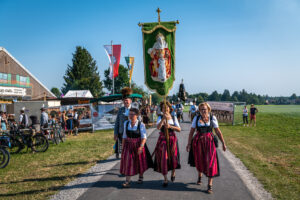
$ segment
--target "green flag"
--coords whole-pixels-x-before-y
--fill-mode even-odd
[[[154,23],[146,23],[142,24],[143,41],[144,57],[144,69],[145,83],[149,89],[153,90],[162,96],[167,96],[169,92],[173,85],[175,78],[175,40],[176,22],[159,22]]]

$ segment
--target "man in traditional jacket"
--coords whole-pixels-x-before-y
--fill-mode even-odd
[[[115,123],[114,132],[114,138],[116,142],[115,147],[116,158],[119,158],[119,154],[121,153],[121,148],[120,150],[121,145],[123,132],[124,127],[124,123],[127,119],[128,121],[129,111],[131,107],[132,99],[131,101],[130,95],[132,94],[132,90],[130,88],[126,87],[121,90],[124,106],[119,109]]]

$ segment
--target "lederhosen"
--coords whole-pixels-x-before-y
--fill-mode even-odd
[[[124,145],[122,152],[121,160],[120,173],[127,176],[132,176],[138,174],[143,174],[148,168],[152,168],[153,166],[153,161],[152,161],[150,153],[146,144],[144,146],[143,151],[139,156],[138,153],[138,148],[140,147],[141,143],[141,136],[140,127],[141,123],[142,122],[138,121],[138,125],[136,130],[128,130],[129,122],[128,120],[125,127],[126,129],[126,134],[127,138],[125,138]]]
[[[210,124],[208,127],[205,123],[205,126],[198,126],[198,121],[199,123],[200,116],[197,116],[196,121],[196,128],[197,132],[193,138],[191,144],[190,152],[189,153],[188,164],[193,167],[196,167],[198,171],[202,172],[203,173],[208,177],[215,177],[220,175],[219,163],[218,158],[217,151],[214,143],[213,132],[212,134],[213,128],[212,121],[213,117],[211,114],[210,119]]]
[[[165,175],[171,170],[175,169],[179,169],[181,168],[180,161],[180,156],[178,142],[176,135],[174,130],[169,128],[168,130],[169,136],[170,155],[171,159],[169,159],[167,151],[167,142],[166,142],[164,126],[163,125],[159,133],[160,135],[158,139],[154,152],[155,157],[154,160],[154,171],[156,171]],[[172,118],[175,126],[175,119],[173,115]]]

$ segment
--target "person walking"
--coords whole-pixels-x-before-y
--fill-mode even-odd
[[[71,109],[69,109],[69,111],[67,113],[67,118],[66,123],[68,134],[68,135],[72,135],[73,133],[74,122],[73,121],[73,113]]]
[[[44,128],[48,128],[48,121],[49,117],[48,119],[48,114],[46,113],[45,108],[41,108],[40,111],[41,109],[40,125],[41,129]]]
[[[223,151],[226,151],[226,147],[225,142],[217,121],[216,117],[211,114],[211,108],[208,103],[204,102],[199,105],[200,115],[194,117],[188,140],[188,143],[186,147],[187,152],[189,152],[189,158],[188,162],[192,167],[196,167],[198,174],[197,184],[201,185],[202,174],[205,174],[208,178],[208,182],[207,191],[209,194],[212,193],[212,189],[213,177],[216,177],[220,175],[218,156],[216,148],[216,143],[214,139],[213,132],[213,128],[221,141],[223,145]],[[195,130],[197,131],[196,135],[193,137]]]
[[[175,180],[175,170],[181,168],[180,161],[180,157],[177,138],[175,132],[180,132],[181,130],[179,123],[176,116],[171,116],[172,108],[170,103],[166,101],[166,107],[164,103],[165,102],[161,102],[160,107],[164,115],[158,117],[157,124],[157,129],[160,130],[160,135],[157,141],[157,143],[153,154],[155,155],[154,162],[154,171],[161,173],[164,177],[163,187],[168,187],[168,179],[167,177],[168,171],[172,170],[171,175],[171,181],[174,182]],[[169,135],[169,144],[167,144],[167,140],[165,134],[167,128]],[[168,153],[168,145],[170,150]]]
[[[6,129],[7,131],[7,121],[6,116],[1,110],[0,112],[0,116],[1,126],[1,130],[5,131]]]
[[[124,122],[124,126],[122,140],[122,151],[120,169],[120,173],[126,176],[126,182],[121,185],[125,188],[130,187],[131,177],[135,175],[139,174],[138,184],[143,184],[143,175],[145,171],[149,168],[153,167],[152,159],[150,153],[146,144],[147,137],[145,124],[138,120],[139,112],[138,108],[131,108],[129,111],[129,120]]]
[[[190,107],[189,113],[191,120],[191,122],[194,118],[198,109],[198,106],[196,105],[196,101],[194,100],[192,105]]]
[[[122,98],[124,106],[119,109],[117,115],[116,122],[115,120],[114,134],[115,146],[115,150],[116,158],[119,158],[119,153],[121,144],[118,144],[122,142],[122,137],[124,130],[124,122],[128,120],[129,115],[129,111],[131,107],[132,100],[130,97],[131,93],[132,95],[132,91],[130,88],[126,87],[124,88],[123,88],[121,92],[122,94]]]
[[[255,104],[251,104],[250,113],[250,127],[251,125],[255,127],[256,125],[256,114],[258,111],[258,109],[253,105]]]
[[[248,111],[247,106],[244,106],[243,113],[243,123],[245,127],[246,125],[249,126],[248,123]]]
[[[27,128],[29,124],[28,119],[27,113],[26,115],[25,112],[22,108],[22,110],[20,110],[19,123],[19,127],[20,129],[24,129]]]
[[[177,119],[181,122],[183,122],[184,121],[183,116],[183,111],[184,107],[180,101],[178,101],[176,105],[176,109]]]

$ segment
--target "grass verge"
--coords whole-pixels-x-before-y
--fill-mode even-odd
[[[245,165],[258,179],[271,194],[275,199],[299,199],[300,195],[300,122],[300,113],[292,113],[286,114],[275,109],[275,112],[259,112],[257,116],[257,127],[243,127],[242,125],[232,126],[222,126],[221,128],[225,138],[228,147]],[[259,110],[263,111],[263,107]]]
[[[93,134],[89,133],[80,133],[79,136],[69,136],[66,142],[58,145],[51,145],[46,153],[31,153],[29,150],[27,153],[23,150],[20,154],[12,155],[9,165],[4,169],[0,169],[0,199],[44,199],[58,192],[60,188],[77,177],[80,174],[85,172],[98,161],[108,158],[113,152],[113,131],[98,131]]]

